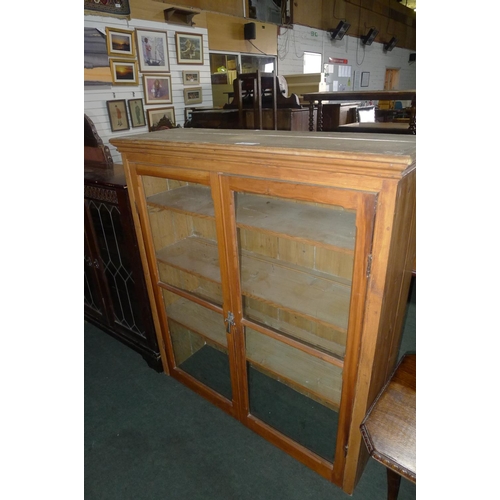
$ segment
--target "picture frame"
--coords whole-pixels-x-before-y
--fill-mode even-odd
[[[107,52],[109,56],[128,57],[135,58],[135,48],[136,46],[135,42],[134,31],[114,28],[106,27],[106,38]]]
[[[175,35],[176,44],[177,64],[203,64],[204,57],[203,54],[203,35],[194,33],[176,32]]]
[[[126,103],[125,99],[120,99],[118,100],[114,100],[106,101],[107,111],[108,113],[111,130],[113,132],[121,131],[130,129],[129,121],[128,119]]]
[[[369,85],[370,73],[368,72],[362,72],[361,75],[361,79],[360,86],[363,87],[368,87]]]
[[[183,84],[186,85],[199,85],[200,83],[200,73],[199,71],[195,71],[185,70],[187,71],[182,71],[183,80]]]
[[[146,104],[172,104],[172,95],[171,76],[163,74],[147,74],[143,76],[143,81],[145,101]]]
[[[110,59],[109,62],[111,71],[112,81],[113,85],[138,85],[138,68],[136,60],[116,59]]]
[[[134,99],[129,99],[127,102],[130,116],[130,120],[132,128],[142,127],[147,125],[145,117],[143,102],[142,98],[136,98]]]
[[[186,105],[190,104],[194,104],[201,103],[203,100],[202,89],[201,87],[190,87],[184,89],[184,102]]]
[[[150,30],[136,29],[136,35],[137,51],[140,70],[143,73],[151,72],[156,73],[164,72],[168,73],[170,71],[168,51],[167,33],[162,31]]]
[[[149,131],[152,132],[169,128],[168,123],[166,119],[168,119],[175,128],[175,114],[174,107],[164,107],[162,108],[155,108],[147,109],[147,115]]]

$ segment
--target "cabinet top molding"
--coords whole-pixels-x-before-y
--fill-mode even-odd
[[[391,177],[404,175],[416,166],[416,136],[411,135],[308,132],[279,131],[263,130],[184,129],[180,128],[114,138],[109,141],[122,153],[137,153],[146,151],[151,154],[185,155],[187,151],[192,159],[201,154],[205,160],[213,160],[218,163],[223,158],[248,164],[254,162],[275,166],[285,160],[289,167],[334,172],[340,171]]]

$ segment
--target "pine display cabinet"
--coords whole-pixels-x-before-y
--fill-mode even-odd
[[[145,264],[151,303],[164,347],[164,370],[351,495],[369,457],[359,429],[365,413],[393,370],[397,360],[415,252],[416,145],[414,136],[237,130],[175,129],[111,139],[121,153],[134,208],[134,220]]]

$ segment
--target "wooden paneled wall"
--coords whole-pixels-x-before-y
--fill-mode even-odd
[[[220,0],[178,0],[176,4],[165,3],[161,0],[130,0],[131,12],[131,18],[162,22],[164,21],[164,10],[170,7],[179,6],[188,8],[201,9],[200,13],[192,17],[196,27],[207,28],[209,35],[209,49],[217,51],[236,52],[277,55],[277,25],[270,23],[263,23],[243,17],[243,0],[230,1]],[[256,39],[252,40],[253,44],[248,41],[244,40],[244,24],[249,22],[256,22]]]
[[[277,51],[278,26],[270,23],[263,23],[248,19],[213,13],[207,13],[207,25],[209,37],[209,49],[212,50],[237,52],[276,55]],[[244,24],[250,22],[255,22],[256,28],[256,39],[251,42],[244,39]]]
[[[292,20],[296,24],[324,30],[335,28],[342,19],[351,24],[348,34],[352,36],[364,36],[372,26],[379,31],[376,42],[388,42],[394,35],[398,40],[398,47],[416,50],[416,13],[394,0],[292,0]],[[210,50],[218,50],[260,53],[259,49],[268,54],[277,54],[269,40],[277,34],[276,25],[268,23],[261,23],[242,16],[248,15],[248,5],[244,6],[244,0],[178,0],[174,3],[167,3],[162,0],[130,0],[132,18],[142,19],[160,22],[164,20],[163,11],[167,8],[175,6],[199,9],[202,12],[194,17],[195,26],[209,29]],[[250,43],[243,39],[242,26],[240,31],[239,26],[252,21],[257,23],[257,39],[253,41],[258,50]],[[212,47],[212,38],[216,44]]]

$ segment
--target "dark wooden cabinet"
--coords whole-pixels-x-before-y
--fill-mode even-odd
[[[84,243],[85,273],[84,313],[86,319],[140,353],[150,366],[160,371],[162,367],[147,291],[130,208],[125,177],[122,165],[115,165],[110,169],[86,166],[84,181],[84,217],[85,239]]]

